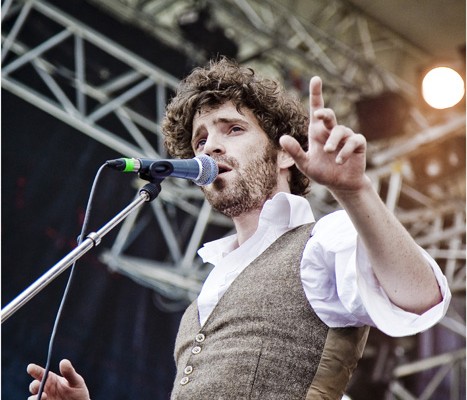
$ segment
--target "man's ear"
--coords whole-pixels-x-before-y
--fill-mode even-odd
[[[295,164],[293,159],[285,150],[281,149],[279,149],[277,159],[277,166],[281,169],[288,169]]]

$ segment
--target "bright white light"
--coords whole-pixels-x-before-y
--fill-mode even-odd
[[[457,104],[463,97],[465,92],[463,79],[457,72],[450,68],[444,67],[438,67],[433,69],[425,75],[422,84],[422,93],[425,100],[432,107],[439,109],[443,109],[451,107]]]

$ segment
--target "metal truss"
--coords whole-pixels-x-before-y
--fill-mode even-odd
[[[444,379],[450,374],[450,384],[444,394],[443,399],[450,400],[460,400],[459,392],[461,387],[465,385],[465,364],[466,352],[464,348],[456,351],[436,355],[427,359],[415,361],[396,367],[393,372],[393,379],[390,384],[386,400],[422,400],[434,398],[432,397]],[[433,377],[427,382],[425,388],[418,397],[405,388],[401,381],[403,379],[430,370],[435,370]]]
[[[160,125],[166,103],[178,83],[175,78],[47,3],[39,0],[6,0],[2,7],[2,87],[124,156],[166,157]],[[413,95],[415,88],[397,76],[397,68],[387,69],[389,60],[423,60],[425,56],[392,33],[376,27],[372,21],[338,1],[315,1],[313,9],[300,10],[300,2],[289,2],[294,11],[277,1],[222,0],[209,2],[217,18],[240,43],[240,59],[274,74],[298,69],[300,76],[318,72],[325,80],[329,105],[346,121],[357,121],[351,104],[361,97],[390,89]],[[435,121],[414,107],[410,134],[383,143],[369,144],[368,172],[382,198],[414,237],[442,266],[455,296],[464,297],[466,276],[465,235],[465,154],[453,152],[449,172],[437,180],[432,177],[420,178],[420,158],[430,160],[429,148],[454,143],[449,149],[456,149],[457,140],[465,140],[465,112],[456,112]],[[148,223],[147,218],[136,213],[125,220],[112,247],[102,254],[102,260],[111,269],[126,275],[170,299],[184,304],[197,296],[208,270],[195,255],[205,232],[212,227],[220,227],[227,233],[233,228],[230,221],[211,210],[198,188],[185,181],[167,179],[160,197],[150,205],[150,213],[160,228],[168,253],[162,262],[128,255],[126,251]],[[112,3],[114,13],[127,20],[135,20],[167,42],[199,59],[199,52],[184,39],[174,26],[175,14],[192,3],[187,1],[103,0],[98,5],[109,8]],[[456,368],[465,368],[465,350],[434,356],[397,367],[393,372],[390,390],[394,398],[417,399],[403,386],[403,377],[433,368],[439,369],[419,399],[427,399],[446,374]],[[336,209],[337,205],[325,188],[314,184],[309,200],[318,217]],[[440,325],[465,339],[465,311],[451,309]],[[50,25],[50,36],[36,43],[27,32],[37,19]],[[96,72],[91,65],[97,58],[107,67]],[[317,23],[304,23],[304,16]],[[386,60],[384,68],[377,60]],[[450,399],[457,399],[453,389]]]
[[[412,97],[417,92],[403,68],[409,65],[419,65],[427,62],[429,55],[420,50],[341,0],[293,1],[265,0],[206,0],[202,1],[184,0],[88,0],[98,6],[104,8],[123,20],[140,26],[159,39],[184,52],[193,59],[202,62],[207,58],[202,48],[194,46],[188,37],[184,37],[177,24],[177,19],[184,11],[204,7],[210,8],[211,24],[218,24],[224,28],[226,35],[238,45],[238,59],[270,74],[274,74],[276,78],[283,79],[285,74],[293,75],[294,83],[300,94],[307,94],[307,81],[312,74],[320,75],[325,79],[329,105],[348,124],[355,126],[354,102],[363,95],[370,96],[386,91],[400,91]]]
[[[140,26],[161,40],[183,51],[193,59],[203,61],[206,56],[202,48],[190,44],[190,38],[184,37],[177,24],[177,20],[185,11],[208,6],[211,17],[209,23],[222,25],[226,33],[239,47],[238,58],[281,78],[287,73],[293,73],[300,92],[306,95],[307,84],[296,80],[308,80],[312,73],[324,77],[329,97],[328,103],[345,122],[355,126],[353,107],[355,100],[364,95],[375,95],[385,90],[398,91],[413,95],[417,92],[409,79],[404,79],[400,61],[405,65],[426,63],[428,55],[410,44],[342,1],[330,0],[307,1],[249,0],[206,0],[202,1],[184,0],[169,1],[159,0],[89,0],[111,12],[123,20]]]

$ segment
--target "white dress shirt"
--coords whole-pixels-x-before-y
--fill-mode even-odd
[[[357,233],[345,211],[337,211],[322,218],[315,224],[303,254],[300,268],[303,287],[308,300],[320,319],[330,327],[342,327],[367,325],[374,326],[389,336],[403,336],[415,334],[429,328],[439,321],[446,313],[451,297],[447,282],[438,265],[424,250],[419,248],[432,267],[443,295],[443,301],[421,315],[407,312],[391,303],[374,275],[363,245],[359,241]],[[221,297],[239,274],[282,234],[298,226],[315,221],[310,205],[307,200],[301,197],[285,193],[279,193],[266,202],[260,215],[258,227],[254,235],[236,249],[237,239],[236,234],[205,244],[198,252],[204,262],[212,263],[214,267],[205,282],[198,298],[198,307],[201,326],[203,325]]]

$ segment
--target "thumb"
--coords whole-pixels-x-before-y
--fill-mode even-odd
[[[41,366],[31,363],[27,366],[27,371],[29,375],[38,380],[41,380],[44,372],[44,368],[41,367]]]
[[[59,366],[60,372],[63,377],[69,382],[70,386],[74,387],[83,385],[83,378],[77,373],[72,364],[69,360],[65,359],[64,359],[60,362]]]
[[[288,135],[282,135],[279,140],[280,144],[285,151],[292,157],[297,165],[298,166],[306,161],[306,152],[302,148],[296,139]]]

